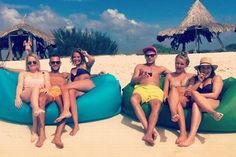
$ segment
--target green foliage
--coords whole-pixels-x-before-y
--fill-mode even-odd
[[[158,53],[167,54],[175,54],[180,52],[176,50],[173,50],[175,49],[165,47],[159,44],[153,44],[153,46],[157,48],[158,52]]]
[[[106,33],[104,33],[92,30],[84,29],[86,30],[77,29],[73,29],[69,30],[63,29],[59,28],[61,29],[53,30],[53,34],[55,38],[55,43],[57,47],[57,52],[62,56],[69,56],[72,52],[74,49],[79,48],[83,49],[94,55],[109,54],[116,54],[118,50],[118,47],[116,42],[111,40],[110,37],[108,37]]]

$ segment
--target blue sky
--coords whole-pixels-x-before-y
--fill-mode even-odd
[[[47,32],[56,28],[62,27],[67,28],[76,27],[93,29],[107,33],[112,39],[117,41],[121,52],[132,52],[141,50],[144,46],[156,43],[156,34],[163,29],[177,27],[185,17],[195,0],[117,0],[0,0],[0,19],[1,23],[0,28],[1,32],[11,25],[19,23],[24,17],[26,22]],[[200,0],[203,4],[217,21],[221,23],[227,23],[236,24],[236,5],[235,0]],[[235,43],[236,33],[224,33],[220,36],[226,45],[230,43]],[[204,42],[202,47],[211,49],[218,48],[219,44],[215,42],[208,44]],[[169,46],[169,41],[160,44]],[[191,49],[191,44],[187,48]]]

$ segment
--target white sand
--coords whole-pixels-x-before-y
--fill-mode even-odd
[[[67,132],[63,133],[62,139],[66,148],[61,150],[57,149],[51,142],[55,130],[55,126],[46,126],[46,131],[47,139],[42,148],[36,148],[30,141],[30,135],[29,126],[9,123],[0,121],[0,157],[5,157],[22,156],[26,157],[30,156],[49,157],[60,157],[69,155],[73,156],[92,157],[96,156],[103,157],[126,157],[130,156],[145,157],[151,156],[180,157],[189,156],[193,157],[197,156],[234,157],[236,154],[236,133],[224,134],[211,134],[213,133],[198,134],[195,144],[186,148],[179,148],[174,143],[177,136],[177,131],[164,128],[158,128],[159,136],[154,147],[146,146],[141,139],[143,135],[140,123],[138,123],[128,118],[121,115],[114,116],[116,117],[105,120],[81,124],[79,133],[74,138],[68,135],[71,129],[68,125],[66,128]],[[136,64],[141,63],[145,61],[143,56],[129,55],[119,55],[117,56],[100,56],[96,57],[96,62],[93,68],[93,73],[97,73],[103,71],[113,74],[119,79],[122,87],[124,87],[130,80],[134,68]],[[197,64],[202,56],[207,56],[212,57],[214,63],[220,65],[216,72],[224,78],[231,77],[229,76],[236,77],[236,63],[235,65],[236,55],[235,51],[228,53],[193,54],[190,55],[191,62],[188,71],[195,72],[193,67]],[[157,64],[167,66],[170,70],[174,70],[174,59],[175,55],[158,55]],[[67,71],[72,67],[68,59],[63,59],[61,71]],[[24,68],[24,62],[8,62],[6,67]],[[42,60],[42,69],[45,69],[49,70],[48,60]]]

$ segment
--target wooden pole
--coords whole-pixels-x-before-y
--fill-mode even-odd
[[[194,53],[198,52],[197,51],[197,42],[198,44],[197,37],[197,29],[195,27],[195,46]]]
[[[220,33],[217,33],[216,36],[218,40],[218,41],[220,44],[223,51],[227,51],[226,50],[222,41],[219,36]]]
[[[9,46],[8,51],[7,60],[12,60],[12,48],[11,37],[9,33],[8,38],[8,44]]]

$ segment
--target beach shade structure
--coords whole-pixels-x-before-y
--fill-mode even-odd
[[[201,39],[201,35],[202,36],[206,38],[208,42],[212,42],[212,41],[215,37],[219,42],[221,46],[222,49],[225,50],[224,45],[219,36],[221,32],[236,31],[236,25],[230,24],[221,24],[217,22],[199,0],[196,0],[195,2],[189,11],[187,16],[182,22],[178,28],[170,28],[159,32],[157,36],[157,40],[162,43],[166,38],[172,39],[171,43],[171,47],[176,50],[178,49],[181,44],[182,44],[182,51],[185,51],[186,47],[186,43],[193,42],[195,42],[195,52],[200,50]]]
[[[3,60],[2,55],[2,49],[8,49],[7,52],[8,54],[4,56],[8,56],[4,60],[10,60],[17,55],[16,54],[17,52],[21,58],[24,51],[23,43],[27,40],[31,42],[32,44],[32,50],[33,52],[37,52],[40,48],[40,46],[44,48],[44,49],[50,46],[55,44],[53,35],[50,33],[46,33],[25,23],[26,22],[21,22],[21,23],[14,25],[11,27],[2,32],[0,32],[0,60]]]

